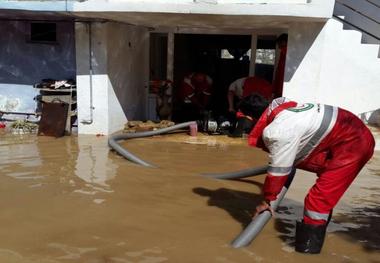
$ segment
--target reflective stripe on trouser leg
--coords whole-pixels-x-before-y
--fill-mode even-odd
[[[311,218],[309,219],[318,220],[323,220],[327,222],[329,217],[330,213],[321,213],[309,210],[306,210],[305,208],[304,212],[304,216]]]
[[[360,171],[373,154],[373,142],[372,135],[364,131],[358,139],[347,142],[336,147],[331,148],[332,159],[329,160],[324,172],[321,173],[314,186],[310,189],[308,194],[305,199],[305,211],[312,211],[319,214],[328,215],[334,207]],[[307,224],[325,224],[328,219],[314,219],[305,213],[304,216],[304,222]]]
[[[332,214],[332,210],[328,213],[319,213],[317,212],[304,209],[304,211],[303,222],[307,224],[318,225],[324,225],[329,223],[331,219]]]

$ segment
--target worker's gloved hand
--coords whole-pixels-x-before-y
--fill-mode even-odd
[[[256,207],[256,211],[253,217],[254,218],[255,218],[261,213],[267,210],[270,211],[270,212],[272,216],[274,215],[274,211],[272,207],[271,207],[267,201],[263,201]]]

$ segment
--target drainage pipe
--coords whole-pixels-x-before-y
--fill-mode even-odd
[[[108,141],[109,146],[112,148],[121,155],[126,158],[126,159],[138,164],[148,167],[155,167],[155,166],[141,159],[134,155],[118,144],[118,141],[123,140],[135,138],[139,138],[148,137],[152,136],[167,133],[176,130],[184,128],[189,127],[192,125],[197,125],[196,121],[192,121],[188,122],[182,123],[169,127],[168,127],[153,131],[149,131],[123,134],[111,136]]]
[[[271,214],[270,211],[266,210],[254,218],[248,226],[240,233],[238,237],[233,240],[231,244],[232,247],[237,248],[243,247],[249,245],[252,241],[258,235],[265,225],[271,218]],[[287,180],[286,184],[283,187],[276,200],[271,202],[270,205],[275,211],[284,197],[292,181],[295,174],[296,169],[293,169]]]
[[[265,166],[261,166],[247,169],[233,172],[221,173],[209,173],[201,174],[204,176],[215,179],[237,179],[254,176],[256,175],[265,174],[267,171],[268,166],[266,164]]]

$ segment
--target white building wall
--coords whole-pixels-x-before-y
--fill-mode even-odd
[[[108,30],[107,34],[108,44],[107,48],[108,60],[108,66],[107,70],[110,82],[109,96],[109,120],[110,118],[109,129],[109,133],[122,129],[127,120],[145,119],[146,115],[147,96],[149,76],[149,33],[146,28],[126,25],[119,23],[108,23]],[[119,107],[123,108],[121,113]]]
[[[106,43],[106,29],[105,24],[97,23],[91,23],[91,37],[90,34],[90,23],[76,23],[76,50],[77,72],[77,94],[78,116],[78,132],[82,134],[108,134],[108,104],[107,97],[108,77],[106,74],[107,62]],[[91,65],[90,64],[90,54],[92,54]]]
[[[10,83],[24,85],[33,85],[45,78],[62,79],[74,78],[76,73],[75,64],[75,52],[73,22],[56,22],[56,43],[40,43],[30,41],[30,24],[35,21],[16,21],[0,21],[0,28],[1,35],[0,48],[0,83],[5,84]]]
[[[305,101],[313,101],[317,100],[317,91],[319,88],[319,84],[322,56],[324,47],[323,44],[324,38],[320,33],[325,23],[295,23],[290,26],[288,34],[288,47],[285,72],[283,95],[288,97]]]
[[[18,112],[26,112],[35,113],[37,106],[37,101],[33,98],[41,93],[33,87],[34,84],[40,83],[42,79],[74,79],[76,74],[75,55],[74,25],[73,22],[56,22],[56,42],[48,43],[34,42],[30,41],[31,25],[32,21],[11,20],[9,21],[0,21],[0,28],[1,35],[0,46],[0,110]],[[15,116],[3,116],[9,118],[15,118]],[[18,118],[24,118],[25,116],[18,115]]]
[[[342,24],[334,20],[330,20],[326,25],[324,29],[325,33],[325,51],[323,55],[319,94],[318,97],[323,98],[326,103],[332,104],[336,104],[357,114],[375,110],[380,108],[380,59],[377,57],[379,45],[367,45],[361,44],[361,34],[356,31],[342,31]]]
[[[378,46],[374,45],[364,45],[360,43],[361,34],[354,31],[346,31],[342,29],[342,25],[331,18],[327,23],[323,24],[319,23],[297,24],[293,24],[289,30],[289,37],[284,89],[284,95],[299,101],[317,101],[323,103],[340,106],[357,114],[375,110],[380,108],[380,100],[374,98],[380,98],[380,74],[375,73],[380,71],[380,61],[377,57]]]
[[[89,23],[76,23],[76,39],[77,59],[78,133],[83,134],[109,134],[122,129],[128,119],[139,119],[145,115],[148,74],[149,35],[146,29],[115,23],[91,23],[91,48],[89,41]],[[92,55],[90,66],[90,48]]]

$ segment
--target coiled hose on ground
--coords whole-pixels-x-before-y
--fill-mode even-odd
[[[153,131],[138,132],[134,133],[130,133],[115,135],[110,137],[108,141],[109,146],[117,152],[128,160],[141,165],[148,167],[157,167],[139,158],[118,144],[118,141],[130,139],[135,138],[140,138],[153,136],[163,134],[180,129],[186,128],[191,126],[189,125],[198,125],[194,120],[189,122],[182,123]]]

